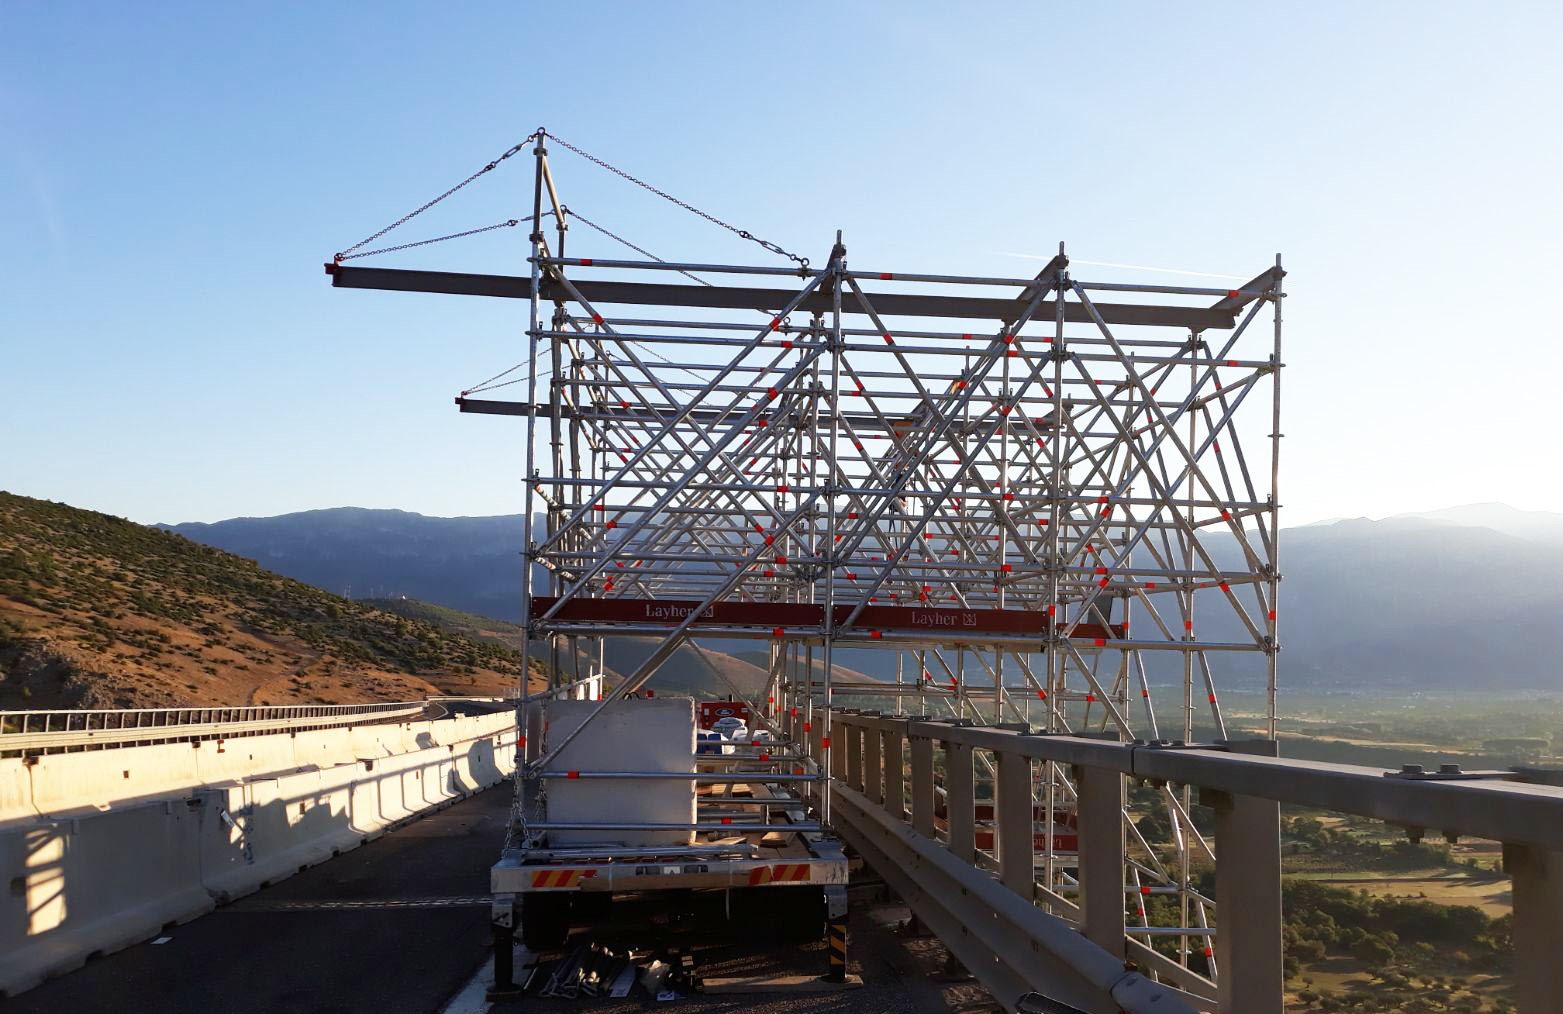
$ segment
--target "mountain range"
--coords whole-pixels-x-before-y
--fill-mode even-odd
[[[1563,514],[1522,511],[1499,504],[1476,504],[1379,520],[1347,519],[1287,529],[1281,538],[1281,681],[1288,686],[1353,688],[1363,686],[1492,689],[1563,689]],[[267,569],[348,597],[409,597],[513,623],[519,617],[521,516],[440,518],[393,510],[335,508],[271,517],[161,526],[186,537],[254,560]],[[871,652],[853,652],[842,662],[882,678]],[[1258,678],[1255,668],[1227,670],[1239,683]]]

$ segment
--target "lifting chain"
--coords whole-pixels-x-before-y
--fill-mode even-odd
[[[357,243],[335,254],[332,261],[339,263],[349,259],[411,248],[513,226],[531,218],[509,220],[484,227],[417,242],[359,252],[364,247],[432,208],[473,182],[519,152],[532,142],[541,138],[549,138],[568,150],[623,179],[685,210],[746,240],[753,242],[770,252],[787,258],[798,264],[800,274],[807,274],[809,261],[747,231],[734,226],[648,183],[559,137],[539,128],[496,158],[441,194]]]
[[[787,258],[798,264],[801,272],[808,272],[809,260],[794,254],[776,244],[760,238],[746,230],[738,228],[658,188],[554,135],[541,128],[536,135],[549,138],[568,150],[631,183],[707,221],[731,232],[743,239],[753,242],[770,252]]]
[[[359,242],[335,254],[333,260],[338,263],[350,258],[359,250],[428,210],[494,169],[501,163],[519,152],[529,143],[544,133],[540,130],[531,134],[448,190]],[[492,226],[439,238],[448,239],[516,224],[514,220]],[[424,244],[417,243],[355,255],[361,256]],[[437,239],[423,242],[428,243],[441,241]]]

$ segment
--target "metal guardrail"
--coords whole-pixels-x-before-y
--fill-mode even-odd
[[[1522,1014],[1563,1011],[1563,962],[1557,961],[1557,940],[1563,940],[1563,788],[1527,772],[1454,773],[1388,772],[1376,768],[1277,758],[1271,740],[1192,746],[1138,743],[837,710],[830,713],[838,742],[835,823],[978,979],[1006,1003],[1030,990],[1089,1011],[1168,1012],[1198,1009],[1229,1014],[1280,1014],[1283,1008],[1279,807],[1283,802],[1369,817],[1410,828],[1502,841],[1505,869],[1513,880],[1515,974]],[[1215,983],[1127,935],[1124,874],[1126,778],[1199,787],[1201,802],[1215,810],[1216,891],[1213,958],[1219,974]],[[1035,880],[1032,781],[1036,761],[1070,765],[1078,788],[1079,895],[1075,902],[1047,891]],[[973,751],[990,751],[996,767],[992,859],[974,848]],[[942,751],[949,820],[944,841],[935,830],[935,747]],[[1123,974],[1126,961],[1163,979],[1164,986]],[[810,748],[821,757],[817,711]],[[1152,986],[1171,992],[1156,999],[1143,991]]]
[[[27,755],[93,748],[120,747],[163,741],[200,740],[339,726],[414,717],[426,711],[429,701],[349,705],[306,705],[194,708],[0,711],[0,756]]]

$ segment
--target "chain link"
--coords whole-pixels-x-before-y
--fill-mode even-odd
[[[561,210],[569,217],[579,221],[601,234],[658,263],[667,263],[665,260],[590,220],[569,206],[563,206]],[[712,287],[712,283],[689,272],[681,269],[674,269],[680,274],[704,286]]]
[[[338,253],[334,258],[337,263],[354,259],[420,247],[440,242],[479,234],[503,228],[513,227],[523,222],[531,222],[535,220],[534,215],[521,219],[512,219],[486,226],[446,235],[403,244],[354,253],[348,252]]]
[[[531,134],[451,188],[414,210],[357,243],[335,254],[333,260],[338,263],[350,258],[357,251],[425,212],[465,187],[483,175],[495,169],[501,163],[519,152],[528,144],[544,134],[541,129]],[[394,247],[389,249],[404,249],[407,247]]]
[[[561,138],[544,130],[539,130],[540,135],[556,142],[561,146],[629,182],[707,221],[731,232],[743,239],[756,243],[768,251],[787,258],[797,263],[802,271],[808,271],[809,259],[791,253],[774,243],[762,239],[743,229],[738,228],[646,182]]]

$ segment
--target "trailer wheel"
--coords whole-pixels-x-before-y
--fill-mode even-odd
[[[553,950],[562,946],[567,938],[571,923],[571,896],[567,893],[528,893],[520,896],[520,917],[523,943],[530,951],[537,952]]]

